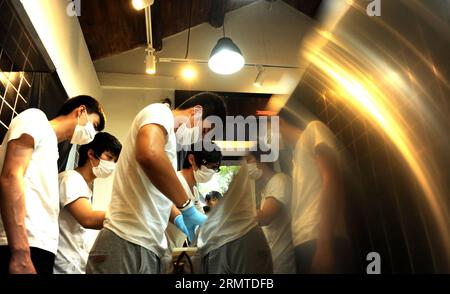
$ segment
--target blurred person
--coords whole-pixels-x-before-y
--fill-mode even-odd
[[[103,111],[97,100],[89,96],[77,96],[66,101],[62,106],[56,117],[49,121],[45,113],[38,109],[30,108],[17,115],[11,122],[0,149],[0,209],[1,213],[0,228],[0,272],[5,273],[31,274],[35,273],[52,274],[55,257],[57,252],[59,232],[58,222],[59,204],[58,181],[58,143],[68,140],[73,144],[82,145],[92,141],[97,131],[103,130],[105,126],[105,119]]]
[[[247,159],[249,176],[255,181],[256,190],[260,197],[261,201],[259,206],[257,206],[257,215],[259,224],[262,228],[268,243],[271,250],[273,265],[273,272],[277,274],[292,274],[296,272],[295,267],[295,261],[294,248],[292,242],[292,237],[290,217],[291,197],[291,180],[286,174],[274,172],[274,162],[261,162],[261,152],[253,152]]]
[[[206,206],[203,207],[203,209],[206,214],[208,213],[218,205],[218,203],[222,197],[223,197],[221,193],[217,191],[210,191],[210,192],[206,194],[205,198]]]
[[[212,151],[200,150],[202,151],[194,151],[194,146],[191,146],[191,151],[188,151],[185,159],[183,163],[183,169],[177,172],[177,176],[186,192],[190,198],[194,203],[194,205],[199,212],[204,213],[203,207],[200,201],[197,184],[209,182],[212,178],[219,170],[222,158],[222,153],[217,147]],[[175,206],[173,206],[167,230],[167,234],[170,247],[182,247],[185,241],[187,236],[190,241],[194,240],[195,231],[187,232],[181,214]]]
[[[205,222],[206,216],[197,210],[176,175],[176,145],[190,145],[198,141],[205,129],[200,129],[198,121],[203,122],[210,116],[218,116],[225,122],[226,109],[223,99],[218,95],[211,93],[200,93],[188,99],[172,112],[167,105],[160,103],[151,104],[139,112],[132,123],[116,168],[111,201],[107,211],[103,229],[100,232],[89,255],[86,273],[161,273],[161,260],[168,248],[165,233],[174,204],[181,213],[188,232]]]
[[[110,176],[113,172],[122,147],[119,141],[109,133],[101,132],[96,134],[94,140],[88,144],[81,146],[78,151],[79,155],[78,167],[73,170],[68,170],[59,174],[60,212],[59,217],[59,227],[60,231],[58,249],[53,272],[59,274],[84,274],[87,261],[88,252],[85,247],[86,229],[101,230],[105,216],[105,211],[94,211],[91,204],[92,200],[92,189],[93,183],[96,178],[105,178]]]
[[[208,213],[208,220],[200,229],[197,244],[201,260],[203,273],[212,274],[269,274],[273,272],[272,258],[269,246],[262,230],[258,225],[257,216],[255,205],[255,196],[252,187],[252,180],[248,177],[247,164],[245,160],[241,160],[240,169],[233,179],[228,190],[215,208]]]
[[[292,220],[292,236],[295,249],[297,273],[340,273],[349,271],[349,244],[347,239],[344,218],[344,210],[341,167],[336,138],[326,125],[319,121],[312,121],[303,129],[297,128],[284,120],[280,120],[280,134],[287,145],[294,146],[293,157],[293,171],[292,206],[291,210]]]

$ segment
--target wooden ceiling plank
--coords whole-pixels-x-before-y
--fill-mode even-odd
[[[96,60],[128,51],[146,44],[145,16],[143,11],[137,11],[132,8],[131,0],[82,0],[83,12],[79,19],[92,59]],[[223,26],[226,13],[250,4],[257,0],[156,0],[152,6],[152,27],[153,47],[159,52],[163,47],[163,39],[188,29],[189,25],[189,14],[191,1],[192,5],[191,28],[207,21],[212,26],[216,28]],[[282,0],[288,4],[309,16],[314,17],[322,0]]]
[[[322,1],[323,0],[283,0],[284,2],[298,10],[306,15],[307,15],[312,18],[315,18],[316,16],[317,11]]]
[[[224,22],[225,14],[226,12],[227,0],[213,0],[212,3],[209,14],[209,18],[208,21],[211,26],[215,28],[219,28],[223,26]]]
[[[153,48],[157,51],[161,51],[163,47],[163,40],[162,42],[163,36],[164,26],[162,16],[161,2],[163,2],[163,0],[155,0],[154,4],[153,4],[151,9],[152,23],[152,30]]]

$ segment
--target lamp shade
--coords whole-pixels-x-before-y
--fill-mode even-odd
[[[224,37],[219,39],[216,45],[213,49],[209,58],[208,65],[211,70],[216,73],[225,75],[232,74],[241,70],[245,63],[245,60],[240,50],[234,42],[230,38]]]

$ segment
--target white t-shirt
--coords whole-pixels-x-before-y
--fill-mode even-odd
[[[246,234],[253,228],[258,225],[255,203],[255,193],[253,187],[253,182],[248,176],[248,170],[246,160],[240,162],[240,169],[232,181],[228,190],[225,194],[223,198],[219,200],[218,204],[208,215],[208,219],[200,229],[198,240],[197,244],[201,255],[205,255],[209,252],[220,247],[225,244],[238,239]]]
[[[176,153],[176,139],[174,131],[174,118],[170,109],[165,104],[157,103],[148,106],[138,113],[133,122],[123,146],[116,168],[113,185],[111,201],[107,211],[104,227],[109,229],[122,238],[130,242],[141,246],[161,257],[167,249],[167,242],[165,232],[173,203],[154,186],[136,160],[136,141],[139,130],[144,126],[150,124],[157,124],[163,127],[167,133],[167,138],[164,149],[175,171],[177,166]]]
[[[322,189],[322,179],[319,168],[316,162],[316,147],[323,143],[337,153],[337,146],[335,137],[325,124],[319,121],[314,121],[309,123],[301,135],[295,147],[293,158],[293,188],[292,207],[291,211],[292,217],[292,225],[293,243],[295,247],[307,241],[318,239],[318,228],[321,216],[319,207],[320,203],[320,193]],[[336,235],[345,235],[343,226],[340,221],[336,226]]]
[[[182,247],[186,239],[186,235],[181,231],[173,224],[169,222],[167,227],[166,234],[169,244],[170,249]],[[179,180],[182,185],[188,196],[193,202],[195,206],[198,211],[204,214],[203,208],[199,198],[199,194],[198,190],[196,186],[193,187],[193,194],[189,186],[181,171],[178,171],[177,174]]]
[[[58,170],[57,161],[59,156],[56,135],[46,116],[41,110],[35,109],[28,109],[13,119],[7,132],[0,149],[0,170],[3,170],[3,166],[8,142],[19,138],[24,134],[30,135],[34,140],[34,150],[24,177],[25,203],[26,210],[25,223],[30,247],[36,247],[56,254],[58,245],[58,237],[59,233],[58,224],[59,204],[58,181]],[[0,245],[3,246],[8,244],[1,217],[0,218]]]
[[[61,274],[84,274],[88,256],[88,252],[85,241],[86,229],[84,229],[72,215],[66,206],[80,198],[86,198],[90,200],[92,196],[92,192],[85,180],[76,170],[68,170],[59,174],[60,207],[59,222],[60,233],[59,238],[58,252],[55,260],[54,273]]]
[[[289,177],[282,173],[277,173],[271,177],[261,192],[261,208],[263,207],[264,203],[267,198],[273,198],[279,201],[282,205],[282,211],[272,220],[271,224],[262,227],[271,250],[274,270],[274,273],[282,273],[284,274],[295,273],[295,259],[294,250],[292,242],[292,238],[290,218],[291,192],[291,181]]]

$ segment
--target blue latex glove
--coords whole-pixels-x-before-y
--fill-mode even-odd
[[[188,230],[184,222],[183,217],[180,213],[174,220],[174,225],[180,230],[188,237],[189,241],[192,241],[189,239],[189,235]]]
[[[207,219],[207,216],[199,212],[193,204],[192,206],[185,210],[181,212],[183,216],[184,222],[189,233],[188,238],[191,240],[193,240],[195,236],[195,229],[199,226],[203,224]]]

